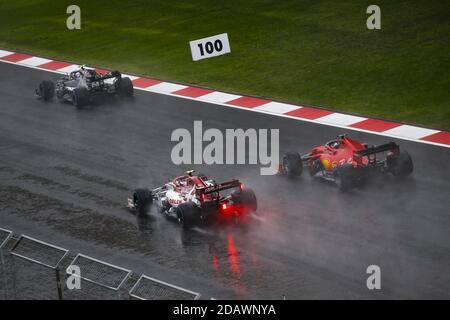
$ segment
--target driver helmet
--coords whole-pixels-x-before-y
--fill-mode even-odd
[[[95,70],[87,68],[85,64],[83,64],[82,66],[81,64],[80,70],[83,75],[89,78],[94,77],[95,73]]]
[[[334,148],[338,148],[341,144],[339,140],[335,140],[337,141],[333,141],[330,146]]]

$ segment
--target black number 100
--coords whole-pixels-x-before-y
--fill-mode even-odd
[[[206,42],[205,47],[206,48],[203,48],[203,44],[201,43],[198,44],[198,48],[199,46],[201,57],[202,55],[203,57],[205,49],[208,54],[214,53],[213,52],[214,50],[218,52],[219,52],[223,49],[223,45],[221,41],[219,39],[215,40],[214,45],[213,46],[212,42]]]

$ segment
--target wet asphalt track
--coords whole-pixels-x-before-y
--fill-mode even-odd
[[[227,128],[280,128],[280,147],[282,151],[293,150],[305,151],[341,133],[342,129],[285,119],[162,95],[137,91],[133,101],[110,100],[82,110],[58,102],[44,103],[33,98],[33,89],[42,78],[56,79],[58,75],[0,62],[0,226],[50,242],[199,292],[206,298],[257,298],[280,299],[284,294],[288,299],[319,298],[450,298],[450,190],[449,149],[406,141],[399,141],[415,160],[415,171],[412,177],[400,182],[389,176],[371,181],[363,188],[350,193],[342,193],[329,183],[312,180],[307,174],[295,182],[276,176],[259,176],[259,166],[214,166],[193,168],[219,180],[239,178],[255,190],[259,201],[259,213],[247,227],[219,226],[182,231],[177,224],[160,217],[138,218],[124,209],[125,202],[132,189],[139,186],[158,186],[191,166],[174,166],[170,159],[170,133],[177,128],[192,128],[194,120],[203,120],[204,127]],[[366,266],[378,264],[382,271],[382,291],[369,291],[366,287]],[[389,138],[352,131],[352,136],[373,143],[381,143]]]

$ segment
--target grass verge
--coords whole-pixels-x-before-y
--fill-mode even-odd
[[[329,0],[239,1],[164,1],[82,0],[75,2],[81,7],[82,29],[71,31],[66,28],[66,9],[73,1],[18,0],[0,2],[0,47],[28,51],[35,54],[117,69],[126,72],[133,72],[159,78],[288,101],[323,106],[331,109],[408,122],[450,130],[450,78],[448,74],[450,67],[450,3],[446,1],[420,1],[416,0],[376,1],[381,9],[382,30],[372,31],[366,28],[366,8],[372,1]],[[232,52],[228,55],[196,62],[191,61],[188,41],[224,32],[228,32]]]

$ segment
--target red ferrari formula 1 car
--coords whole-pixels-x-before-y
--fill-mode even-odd
[[[411,174],[413,170],[413,163],[409,154],[405,151],[400,151],[400,147],[396,143],[392,142],[376,146],[371,146],[349,138],[345,135],[339,135],[337,138],[328,142],[323,145],[315,147],[308,153],[302,156],[297,153],[286,153],[282,159],[279,168],[279,173],[291,177],[301,176],[304,167],[307,167],[311,176],[320,176],[324,179],[334,181],[339,188],[345,190],[351,189],[359,182],[366,179],[370,171],[377,171],[385,173],[391,173],[397,177],[405,177]]]

